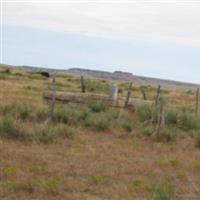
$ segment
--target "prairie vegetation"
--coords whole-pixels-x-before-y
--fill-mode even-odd
[[[181,199],[185,200],[192,199],[200,199],[200,118],[194,116],[195,92],[191,91],[178,91],[166,89],[162,89],[162,95],[165,101],[164,111],[165,119],[165,126],[160,135],[156,137],[156,128],[159,116],[159,107],[152,106],[155,99],[157,89],[150,86],[143,86],[137,87],[133,84],[131,96],[142,101],[145,93],[148,103],[135,107],[134,110],[111,108],[98,101],[89,105],[56,103],[55,110],[52,123],[46,125],[45,122],[49,114],[49,105],[42,98],[42,92],[51,88],[51,80],[36,73],[30,73],[18,70],[1,68],[0,73],[0,191],[0,199],[18,199],[22,200],[33,199],[72,199],[77,200],[88,199],[103,200],[114,199],[143,199],[162,200]],[[56,76],[56,85],[57,91],[80,92],[80,78],[67,75]],[[86,84],[86,91],[101,94],[106,94],[113,83],[112,81],[96,79],[97,80],[87,79]],[[120,96],[126,96],[129,83],[118,83]]]

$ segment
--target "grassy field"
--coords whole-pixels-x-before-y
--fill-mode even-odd
[[[131,199],[143,200],[200,199],[200,119],[194,117],[195,91],[178,91],[166,89],[162,90],[162,95],[165,101],[165,113],[166,127],[158,138],[155,129],[158,119],[158,108],[151,105],[141,105],[133,110],[110,108],[99,102],[87,105],[71,105],[56,104],[53,124],[45,125],[45,121],[48,116],[49,106],[42,98],[42,92],[51,88],[51,80],[41,76],[40,74],[1,68],[0,74],[0,199],[5,200],[17,199],[24,200],[34,199],[41,200],[47,199],[92,200],[127,200]],[[80,92],[80,78],[65,75],[56,77],[57,90],[64,92]],[[107,94],[112,82],[107,80],[97,80],[87,79],[86,84],[86,91],[94,93]],[[148,100],[153,103],[156,95],[156,88],[149,86],[133,87],[132,96],[143,101],[142,88],[145,92]],[[129,83],[119,83],[119,96],[126,96]]]

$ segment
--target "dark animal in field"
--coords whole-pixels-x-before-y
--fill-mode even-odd
[[[47,72],[42,71],[44,72],[40,72],[41,75],[46,77],[49,78],[50,76],[51,75]]]

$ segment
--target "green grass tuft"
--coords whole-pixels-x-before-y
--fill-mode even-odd
[[[89,108],[90,108],[92,112],[98,112],[96,113],[101,112],[103,112],[107,110],[108,108],[103,102],[97,101],[98,102],[94,102],[90,104],[89,103]]]
[[[199,127],[199,123],[198,119],[194,117],[194,115],[188,112],[185,112],[181,113],[178,117],[178,124],[179,128],[180,128],[186,131],[198,129]]]
[[[153,193],[153,200],[173,200],[174,198],[174,192],[172,188],[172,187],[167,184],[161,184],[159,185],[155,188],[155,189]]]
[[[123,122],[122,127],[125,131],[130,132],[133,130],[133,126],[132,122],[128,121],[124,121],[126,122]]]
[[[200,133],[198,132],[195,136],[195,146],[198,148],[200,148]]]
[[[9,117],[4,117],[0,122],[0,137],[6,138],[8,139],[12,139],[16,140],[25,141],[31,140],[31,138],[30,134],[26,133],[23,127],[13,119]]]
[[[165,115],[166,123],[167,124],[168,124],[171,125],[169,124],[173,125],[177,124],[177,112],[174,110],[170,110],[166,112],[166,117]]]
[[[85,125],[86,127],[90,127],[95,130],[98,131],[105,131],[109,129],[110,127],[110,121],[108,120],[106,116],[102,115],[97,115],[99,116],[91,116],[85,120]]]
[[[143,122],[148,121],[152,119],[152,111],[150,107],[151,106],[145,105],[141,105],[143,106],[138,107],[136,111],[139,118],[141,122]]]
[[[53,142],[57,135],[56,134],[54,128],[50,127],[46,127],[42,128],[41,131],[40,129],[38,134],[37,134],[39,141],[45,144],[48,144]]]

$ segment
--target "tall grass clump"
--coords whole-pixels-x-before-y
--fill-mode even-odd
[[[45,188],[47,192],[53,195],[58,195],[60,191],[60,187],[61,185],[60,181],[55,179],[50,179],[52,180],[48,180],[46,183]]]
[[[57,108],[55,111],[54,117],[57,122],[68,123],[69,122],[71,113],[65,109],[63,108]]]
[[[7,68],[5,70],[0,73],[11,74],[11,69]]]
[[[41,108],[36,111],[36,115],[37,119],[42,120],[43,120],[47,119],[48,111],[48,109],[47,108],[43,109],[45,108]]]
[[[78,120],[82,120],[83,121],[87,119],[90,115],[90,111],[86,110],[85,110],[78,112],[77,117]]]
[[[31,138],[29,133],[26,133],[26,132],[22,126],[13,119],[10,117],[4,117],[0,122],[0,137],[7,138],[7,139],[22,140],[20,141],[30,140]]]
[[[114,108],[110,108],[107,113],[107,114],[111,120],[116,119],[118,119],[120,116],[120,111]]]
[[[139,118],[141,122],[143,122],[148,121],[152,119],[152,111],[150,107],[151,106],[145,105],[141,105],[143,106],[138,107],[136,111]]]
[[[155,189],[153,193],[153,200],[173,200],[174,198],[174,192],[172,188],[172,187],[167,184],[161,184],[159,185],[155,188]]]
[[[103,102],[99,101],[95,102],[94,102],[90,104],[89,103],[89,108],[90,108],[92,112],[103,112],[107,110],[108,108]]]
[[[142,131],[142,132],[144,135],[149,137],[150,136],[154,133],[155,130],[154,129],[152,126],[146,126],[148,127],[144,127]]]
[[[91,80],[87,79],[89,80],[85,80],[86,90],[90,92],[103,92],[107,93],[109,90],[109,84],[98,80],[93,80],[89,79]]]
[[[165,117],[166,123],[166,124],[173,125],[177,124],[177,112],[174,110],[168,110],[166,113]]]
[[[30,117],[31,115],[31,107],[28,106],[28,105],[20,103],[13,103],[6,105],[0,108],[0,112],[4,115],[12,115],[23,120],[24,120]]]
[[[10,181],[8,185],[7,185],[10,191],[13,192],[18,193],[16,192],[21,192],[31,194],[35,192],[35,184],[31,182],[27,181],[28,182],[22,181],[12,181],[11,183]]]
[[[196,119],[194,115],[188,112],[184,112],[180,114],[179,113],[178,120],[178,127],[186,131],[197,129],[199,128],[198,120],[197,117]]]
[[[200,149],[200,132],[198,132],[195,136],[195,146]]]
[[[63,138],[69,139],[73,140],[74,139],[76,134],[76,130],[73,128],[69,127],[65,125],[66,126],[61,125],[55,128],[57,129],[55,130],[57,134],[58,135]]]
[[[176,141],[176,140],[178,136],[177,129],[173,128],[167,128],[162,131],[159,139],[163,141],[164,142],[171,142]]]
[[[122,128],[127,132],[131,132],[133,129],[133,123],[130,121],[124,121],[122,124]]]
[[[31,108],[26,105],[24,105],[20,104],[17,111],[18,111],[19,115],[19,117],[23,120],[24,120],[30,117],[31,113]]]
[[[46,127],[48,126],[42,128],[42,130],[41,128],[37,134],[37,136],[40,142],[46,144],[52,143],[57,136],[54,128],[52,127]]]
[[[88,127],[89,127],[97,131],[105,131],[109,129],[110,127],[110,121],[111,120],[107,119],[107,117],[103,115],[99,115],[95,116],[94,115],[89,117],[85,120],[85,126]]]
[[[49,126],[43,126],[43,127],[39,129],[39,131],[36,136],[37,136],[38,141],[45,144],[49,144],[54,142],[56,139],[60,138],[73,140],[74,139],[76,135],[76,131],[75,129],[63,124],[57,124],[59,125]]]

